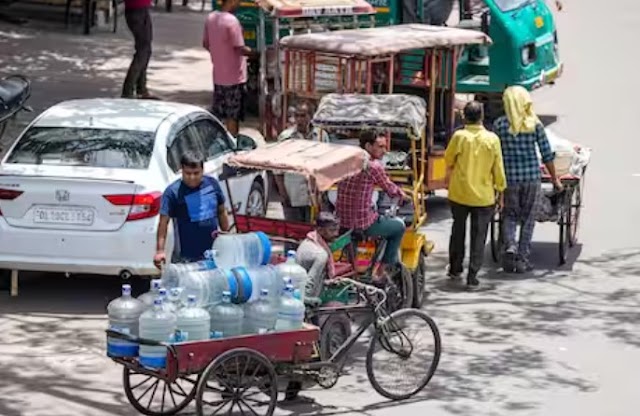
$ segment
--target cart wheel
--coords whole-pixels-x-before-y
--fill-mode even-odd
[[[415,308],[420,309],[423,303],[424,299],[424,293],[425,283],[427,268],[427,257],[421,249],[419,256],[418,264],[413,277],[413,298],[412,307]]]
[[[351,335],[351,321],[345,313],[336,313],[329,316],[322,326],[321,328],[320,351],[321,359],[326,362],[344,343]]]
[[[125,367],[123,373],[123,385],[127,398],[134,408],[144,415],[157,416],[173,415],[179,412],[187,406],[195,397],[197,381],[196,376],[183,376],[170,383],[164,380],[148,374],[140,373]]]
[[[504,237],[502,231],[502,218],[500,213],[496,212],[490,224],[490,245],[492,258],[495,263],[500,263],[502,260],[502,255],[504,240],[503,242]]]
[[[584,175],[580,181],[573,190],[572,195],[571,201],[570,220],[571,222],[569,243],[570,247],[576,246],[578,239],[578,230],[581,210],[582,206],[583,188],[584,181],[583,183]]]
[[[434,321],[423,311],[412,309],[403,309],[394,313],[378,326],[376,334],[371,340],[366,359],[367,376],[373,387],[378,393],[387,398],[394,400],[407,399],[420,391],[427,385],[434,374],[439,362],[441,351],[441,341],[439,331]]]
[[[234,414],[260,416],[271,416],[274,412],[277,401],[277,377],[272,363],[263,355],[253,350],[245,348],[239,348],[225,352],[208,365],[198,383],[196,398],[196,408],[198,416],[230,415]]]
[[[387,300],[387,309],[390,313],[403,308],[411,308],[413,301],[413,279],[409,270],[402,264],[398,264],[391,279],[391,282],[386,286]]]
[[[560,209],[559,224],[559,246],[558,244],[559,265],[563,265],[566,264],[568,250],[570,245],[571,235],[570,236],[571,228],[571,212],[572,190],[566,189],[564,190],[563,201]]]

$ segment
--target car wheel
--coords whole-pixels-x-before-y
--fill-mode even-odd
[[[252,185],[247,199],[246,212],[247,215],[252,216],[265,217],[266,213],[265,194],[263,185],[257,181],[254,181]]]
[[[10,270],[2,269],[0,269],[0,291],[9,290],[10,288],[10,277],[11,273]]]

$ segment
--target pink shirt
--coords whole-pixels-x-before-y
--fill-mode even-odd
[[[222,85],[227,86],[241,84],[246,82],[246,60],[241,48],[245,46],[242,27],[238,19],[231,13],[220,11],[214,11],[208,15],[205,25],[203,37],[203,46],[209,51],[213,67],[213,79],[214,85]]]

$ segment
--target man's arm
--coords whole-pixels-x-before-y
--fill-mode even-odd
[[[494,185],[496,191],[498,195],[497,196],[498,206],[501,211],[504,206],[504,191],[507,187],[506,176],[504,168],[503,155],[502,155],[500,139],[496,136],[495,147],[495,157],[493,167],[492,169]]]
[[[542,161],[545,166],[551,177],[552,182],[558,190],[562,189],[562,184],[557,176],[554,163],[555,155],[551,148],[550,144],[547,137],[544,127],[541,123],[538,123],[536,127],[536,139],[539,150],[541,155]]]
[[[209,50],[209,46],[210,46],[209,42],[208,29],[208,18],[205,22],[203,33],[202,45],[205,49]]]
[[[232,46],[241,54],[245,56],[250,56],[254,54],[253,50],[245,45],[242,26],[241,26],[240,22],[236,19],[234,23],[229,27],[230,32],[229,33]]]
[[[444,156],[447,167],[452,168],[455,166],[456,159],[459,152],[459,144],[460,136],[457,131],[451,138],[447,147],[445,151],[445,155]]]
[[[160,216],[156,239],[156,253],[154,257],[154,265],[158,268],[160,268],[162,264],[166,262],[166,254],[165,252],[166,240],[170,218],[175,215],[174,211],[175,201],[173,194],[168,188],[163,194],[161,201]]]
[[[392,197],[406,198],[406,195],[402,189],[390,180],[381,163],[377,161],[371,161],[369,169],[369,173],[373,179],[375,184],[383,189],[386,194]]]
[[[305,290],[305,297],[309,298],[317,296],[321,293],[325,278],[327,276],[326,269],[329,260],[327,252],[319,247],[315,246],[316,250],[313,251],[313,258],[311,266],[307,272],[308,277],[306,281]]]
[[[230,227],[229,220],[225,204],[226,201],[219,182],[213,178],[215,186],[214,185],[217,202],[217,211],[218,223],[220,230],[225,231],[229,231]]]

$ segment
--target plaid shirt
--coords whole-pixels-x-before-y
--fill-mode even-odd
[[[379,186],[390,196],[401,196],[401,190],[397,185],[392,182],[386,173],[384,168],[380,161],[376,160],[370,160],[367,168],[358,174],[339,182],[338,189],[336,207],[337,215],[340,219],[340,225],[345,228],[360,230],[365,230],[371,226],[378,218],[378,213],[373,209],[372,202],[372,198],[375,186]]]
[[[536,147],[539,149],[542,160],[545,164],[554,160],[555,155],[551,148],[545,132],[544,126],[540,123],[537,124],[535,132],[529,133],[522,133],[514,135],[509,132],[509,122],[507,116],[502,116],[495,120],[493,128],[494,132],[500,137],[505,171],[507,179],[507,183],[511,185],[518,183],[539,181],[541,178],[541,169]]]

